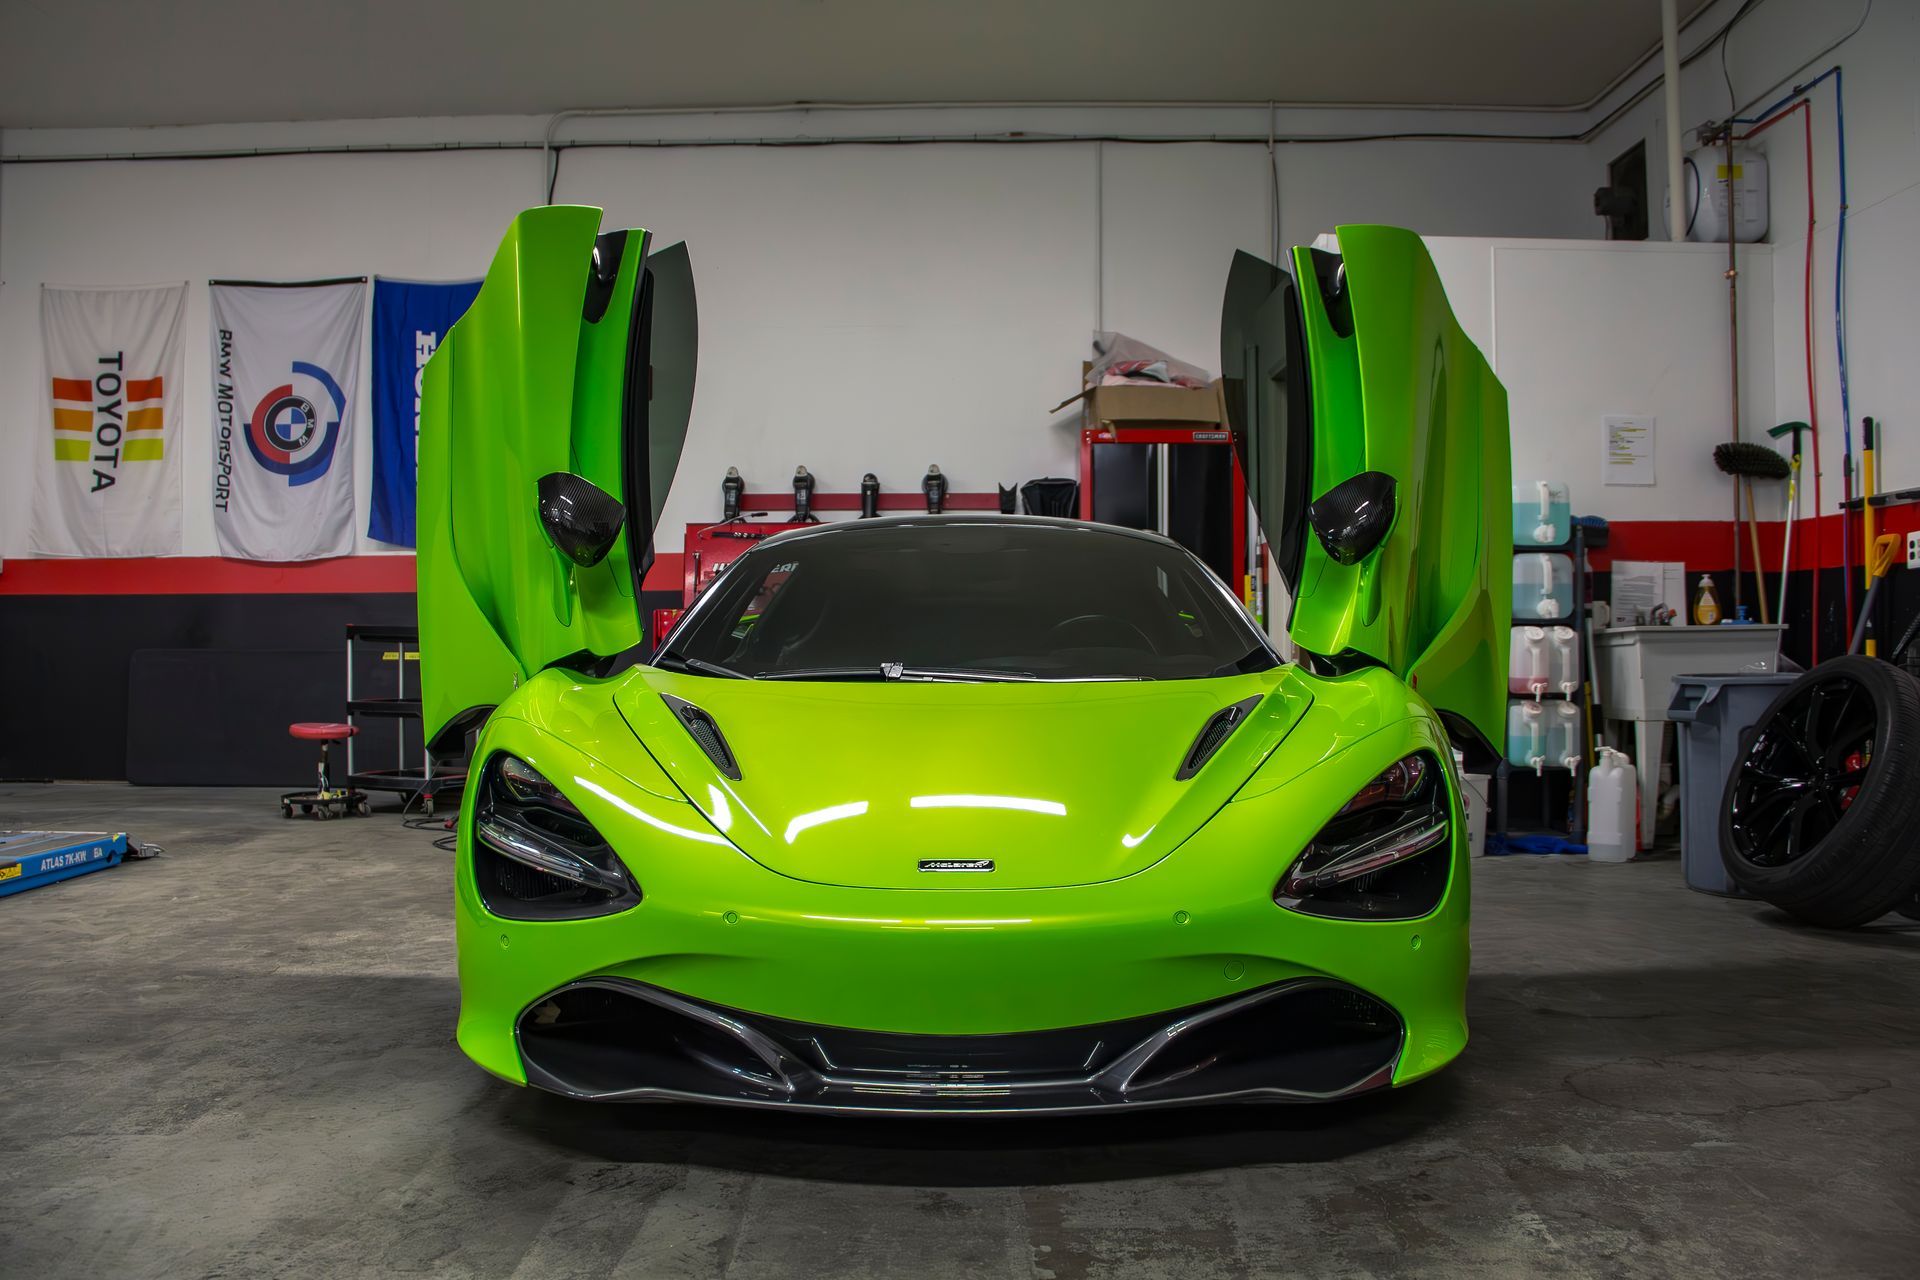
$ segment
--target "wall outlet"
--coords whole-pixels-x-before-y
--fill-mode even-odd
[[[1920,568],[1920,530],[1906,534],[1906,566],[1910,569]]]

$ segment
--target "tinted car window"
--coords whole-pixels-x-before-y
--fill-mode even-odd
[[[846,528],[757,547],[739,559],[709,591],[657,661],[663,666],[714,667],[757,678],[882,679],[889,663],[926,677],[1037,679],[1202,678],[1265,669],[1278,660],[1236,602],[1202,564],[1178,547],[1093,527],[961,520]]]

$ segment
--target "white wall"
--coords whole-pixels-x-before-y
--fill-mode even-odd
[[[1622,520],[1731,519],[1731,490],[1711,459],[1714,445],[1726,439],[1730,409],[1724,247],[1704,244],[1428,238],[1428,243],[1456,315],[1490,361],[1508,391],[1515,481],[1564,481],[1575,512]],[[1742,417],[1751,424],[1774,422],[1774,310],[1768,245],[1748,252],[1752,272],[1742,293]],[[1644,487],[1606,484],[1603,465],[1603,419],[1610,415],[1653,416],[1656,484]]]
[[[1854,27],[1866,0],[1767,0],[1738,25],[1731,38],[1727,57],[1738,103],[1763,107],[1837,62],[1843,66],[1849,179],[1848,250],[1848,341],[1856,450],[1859,418],[1869,414],[1886,422],[1882,488],[1920,487],[1920,362],[1913,353],[1920,320],[1920,125],[1920,6],[1909,0],[1876,0],[1861,32],[1825,56],[1813,56]],[[1808,418],[1802,319],[1805,228],[1804,134],[1797,118],[1754,141],[1770,158],[1771,262],[1756,258],[1741,278],[1745,290],[1770,273],[1774,318],[1771,362],[1777,418]],[[1841,492],[1841,405],[1833,333],[1834,252],[1839,208],[1833,83],[1829,81],[1811,92],[1816,200],[1814,335],[1826,506],[1832,511]],[[1606,161],[1645,136],[1656,226],[1666,184],[1661,99],[1656,94],[1591,142],[1593,184],[1603,183]],[[1701,58],[1682,73],[1682,124],[1687,129],[1728,114],[1729,102],[1717,52]],[[1728,19],[1738,5],[1722,0],[1682,43],[1687,48]]]
[[[1072,392],[1102,296],[1105,322],[1207,367],[1217,364],[1217,295],[1234,249],[1265,252],[1271,239],[1269,174],[1264,147],[1220,144],[1099,144],[1069,144],[571,150],[561,170],[557,198],[606,206],[610,223],[643,225],[690,244],[701,301],[702,352],[691,444],[667,514],[663,549],[675,549],[681,524],[713,515],[724,467],[738,464],[756,488],[783,489],[795,463],[806,463],[827,490],[850,491],[869,468],[891,489],[914,489],[928,462],[939,461],[962,491],[1074,470],[1077,420],[1046,410]],[[107,285],[189,280],[185,553],[212,555],[206,280],[380,274],[425,280],[479,275],[510,216],[539,197],[539,153],[520,150],[6,166],[0,178],[0,555],[24,555],[34,454],[45,434],[37,290],[42,283]],[[1598,233],[1580,182],[1587,156],[1564,145],[1406,142],[1282,147],[1279,171],[1281,231],[1289,244],[1343,221],[1395,221],[1428,233],[1571,237]],[[111,152],[155,148],[153,131],[9,132],[4,149],[16,153]],[[191,145],[266,146],[321,140],[327,126],[263,125],[180,131]],[[422,141],[457,133],[446,121],[341,124],[337,138]],[[369,378],[361,377],[357,520],[364,529],[370,457],[364,441]],[[1136,111],[1125,124],[1135,135],[1189,127],[1186,116],[1146,127]],[[498,125],[537,138],[539,121]],[[1080,111],[1058,127],[1098,128]]]

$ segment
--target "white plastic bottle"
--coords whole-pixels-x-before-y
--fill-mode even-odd
[[[1593,862],[1628,862],[1635,855],[1637,839],[1636,805],[1637,797],[1637,775],[1634,767],[1620,751],[1603,746],[1598,749],[1600,760],[1591,771],[1588,790],[1588,856]]]

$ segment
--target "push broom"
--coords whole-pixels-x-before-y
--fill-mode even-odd
[[[1782,480],[1791,477],[1790,464],[1778,452],[1763,445],[1747,442],[1725,442],[1714,446],[1714,460],[1718,468],[1745,488],[1746,514],[1760,619],[1763,624],[1771,622],[1766,592],[1752,491],[1752,480]]]

